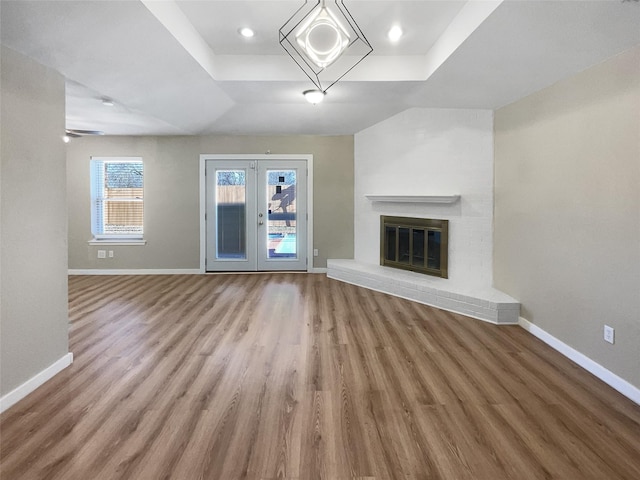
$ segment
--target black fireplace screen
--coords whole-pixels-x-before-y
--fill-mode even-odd
[[[448,220],[441,220],[401,217],[381,216],[380,224],[381,228],[381,265],[413,271],[445,278],[448,278]]]

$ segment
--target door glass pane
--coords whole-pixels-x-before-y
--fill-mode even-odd
[[[428,257],[427,268],[440,269],[440,254],[441,232],[429,230],[428,233],[428,248],[427,246]]]
[[[424,266],[425,241],[425,231],[422,229],[412,229],[413,237],[412,265],[422,267]]]
[[[410,264],[410,228],[399,227],[398,230],[398,262],[403,263]]]
[[[246,179],[244,170],[216,170],[216,196],[217,230],[216,255],[217,259],[246,259]]]
[[[385,226],[385,244],[384,242],[385,250],[385,259],[391,261],[396,261],[396,227],[390,226]]]
[[[267,258],[288,258],[297,259],[297,234],[296,185],[296,170],[267,170],[267,217],[266,228]]]

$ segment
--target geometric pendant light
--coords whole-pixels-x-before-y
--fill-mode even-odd
[[[307,0],[279,30],[280,44],[313,83],[320,93],[324,94],[333,85],[343,77],[374,50],[347,9],[342,0],[327,1],[321,0]]]

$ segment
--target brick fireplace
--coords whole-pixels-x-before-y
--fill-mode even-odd
[[[354,144],[354,251],[352,259],[329,259],[327,266],[330,277],[417,301],[498,324],[518,323],[519,305],[517,300],[493,288],[492,284],[494,171],[493,166],[493,112],[488,110],[412,108],[356,134]],[[438,277],[380,265],[380,216],[441,219],[448,220],[446,275]],[[398,238],[396,252],[389,252],[399,263],[410,264],[421,263],[419,256],[401,255]],[[456,201],[444,202],[439,200],[454,197]],[[427,250],[424,260],[429,263]]]

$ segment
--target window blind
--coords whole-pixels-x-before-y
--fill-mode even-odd
[[[93,237],[97,239],[142,239],[144,231],[144,167],[141,157],[108,157],[106,158],[92,158],[91,163],[92,230]]]

